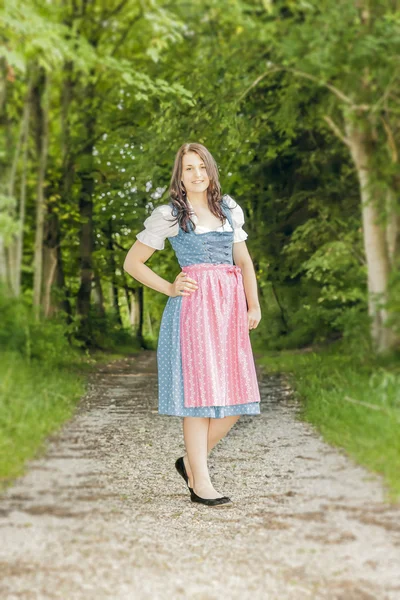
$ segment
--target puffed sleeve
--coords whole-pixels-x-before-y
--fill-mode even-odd
[[[227,203],[230,208],[234,227],[234,236],[233,243],[238,242],[245,241],[248,236],[247,232],[242,228],[244,224],[244,213],[242,209],[238,203],[234,199],[228,195],[225,195],[225,199]]]
[[[173,218],[171,208],[169,205],[161,205],[156,207],[144,221],[144,229],[137,234],[136,237],[139,241],[149,246],[158,250],[164,249],[165,245],[165,239],[168,237],[173,237],[179,233],[179,224],[177,223],[172,226]]]

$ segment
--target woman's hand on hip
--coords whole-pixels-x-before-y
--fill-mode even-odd
[[[188,276],[185,272],[181,271],[177,276],[175,280],[171,285],[171,297],[182,296],[189,296],[198,289],[198,285],[196,281]]]

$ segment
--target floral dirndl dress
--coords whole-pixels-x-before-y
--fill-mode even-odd
[[[177,416],[191,416],[221,418],[233,415],[260,415],[260,395],[247,321],[247,305],[241,269],[233,264],[233,225],[230,208],[222,199],[221,207],[231,226],[232,231],[211,231],[200,234],[195,232],[189,221],[189,233],[179,227],[179,233],[169,239],[182,270],[198,282],[198,288],[188,296],[169,297],[162,315],[157,348],[158,388],[158,414]]]

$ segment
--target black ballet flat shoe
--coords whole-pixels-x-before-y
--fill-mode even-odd
[[[189,487],[189,481],[188,477],[184,463],[183,457],[181,457],[177,459],[175,463],[175,467],[178,472],[184,479],[189,488],[189,490],[193,489]]]
[[[192,488],[188,488],[190,489],[191,497],[191,501],[194,502],[200,503],[209,506],[219,506],[228,504],[232,504],[232,502],[230,498],[226,496],[221,497],[213,499],[208,499],[202,498],[196,494]]]

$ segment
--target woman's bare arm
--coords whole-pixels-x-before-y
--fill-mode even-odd
[[[233,243],[233,255],[234,263],[241,268],[247,304],[248,306],[248,323],[249,329],[255,329],[258,325],[261,318],[261,310],[258,295],[258,289],[256,276],[253,262],[247,248],[246,241]]]
[[[259,308],[260,306],[258,295],[258,287],[253,262],[247,248],[246,242],[238,242],[233,244],[233,255],[234,263],[241,268],[243,277],[243,282],[246,294],[247,303],[249,308]]]
[[[152,289],[165,294],[170,297],[173,292],[173,284],[161,277],[146,265],[144,264],[152,255],[155,251],[155,249],[137,240],[132,246],[128,252],[123,265],[123,269],[136,280]]]

